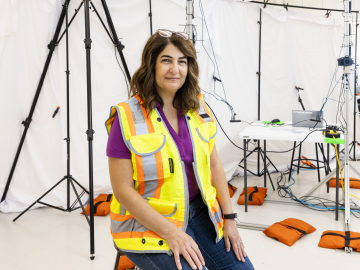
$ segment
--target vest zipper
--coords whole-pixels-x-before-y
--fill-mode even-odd
[[[188,183],[185,168],[184,162],[181,160],[181,156],[178,148],[168,129],[157,108],[155,108],[155,110],[162,121],[162,122],[171,138],[177,150],[178,155],[181,163],[183,176],[184,178],[184,183],[185,209],[185,218],[183,227],[183,231],[186,232],[187,227],[188,223],[189,211],[189,198]]]
[[[193,154],[194,162],[192,163],[194,172],[195,174],[195,178],[199,188],[204,201],[205,201],[208,209],[208,212],[210,219],[212,222],[214,226],[216,233],[217,237],[216,242],[217,243],[220,238],[219,233],[216,226],[214,225],[214,221],[212,217],[211,212],[210,210],[204,194],[198,173],[197,168],[196,156],[194,144],[193,137],[189,123],[187,117],[185,117],[191,140],[193,149]],[[215,219],[215,224],[217,224],[217,223]],[[214,215],[216,214],[215,212]]]

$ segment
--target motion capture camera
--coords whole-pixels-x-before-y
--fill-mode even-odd
[[[338,61],[338,66],[352,66],[354,63],[353,59],[348,56],[344,56],[346,57],[339,58]]]

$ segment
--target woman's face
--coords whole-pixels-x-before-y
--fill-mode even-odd
[[[171,93],[176,94],[177,90],[181,88],[185,82],[188,70],[188,61],[184,54],[180,51],[178,47],[170,43],[164,49],[159,55],[156,60],[155,73],[155,80],[158,87],[157,88],[158,93],[169,94]]]

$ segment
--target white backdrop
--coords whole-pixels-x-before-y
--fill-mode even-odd
[[[291,121],[291,109],[299,109],[295,85],[306,89],[301,93],[306,109],[319,109],[328,90],[340,50],[343,31],[341,18],[329,18],[268,6],[263,10],[262,47],[261,118],[266,121],[275,118]],[[0,124],[3,138],[0,142],[0,194],[2,194],[10,171],[23,130],[21,123],[28,115],[48,51],[46,46],[52,39],[63,1],[55,0],[5,0],[0,17],[7,16],[8,20],[0,20],[0,107],[1,113]],[[6,200],[0,206],[2,212],[22,211],[66,174],[66,145],[63,140],[66,136],[66,92],[65,61],[65,38],[54,53],[12,181]],[[235,110],[239,119],[250,122],[257,119],[257,106],[258,90],[257,86],[259,27],[259,5],[241,1],[203,0],[204,12],[220,73],[226,93],[226,97]],[[94,193],[111,192],[106,153],[107,135],[104,126],[111,105],[119,103],[127,98],[126,84],[115,58],[114,48],[95,13],[91,13],[91,32],[92,46],[91,53],[92,75],[94,147]],[[70,54],[71,172],[74,178],[88,188],[88,145],[85,132],[87,128],[85,49],[84,44],[84,12],[82,8],[70,28],[69,39]],[[150,33],[149,16],[149,4],[148,0],[118,1],[107,0],[108,6],[118,35],[125,46],[124,55],[131,74],[139,67],[142,49]],[[162,28],[183,31],[185,22],[185,0],[152,0],[153,30]],[[225,104],[206,94],[206,99],[216,114],[221,124],[233,142],[242,147],[242,143],[237,134],[246,127],[245,123],[230,124],[230,112]],[[232,145],[220,130],[216,143],[228,180],[236,169],[243,152]],[[203,47],[201,41],[197,41],[196,47],[201,70],[201,88],[212,93],[214,88],[212,77],[214,67]],[[202,32],[202,23],[199,0],[195,0],[195,8],[198,39],[204,39],[203,45],[214,60],[206,29]],[[58,205],[65,205],[66,192],[64,183],[48,195],[43,201]],[[275,164],[284,169],[290,161],[290,154],[270,154]],[[328,122],[334,122],[337,103],[329,101],[325,108],[325,116]],[[292,143],[280,142],[268,142],[268,150],[286,150],[292,148]],[[303,147],[304,155],[311,157],[314,153],[313,144]],[[81,1],[71,0],[69,9],[70,17]],[[105,17],[100,0],[93,0],[103,19]],[[224,98],[221,86],[217,81],[216,92]],[[58,105],[62,108],[53,120],[52,115]],[[336,99],[339,93],[337,88],[331,97]],[[255,165],[254,155],[249,164]]]

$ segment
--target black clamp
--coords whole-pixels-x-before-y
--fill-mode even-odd
[[[84,41],[86,50],[87,49],[91,49],[91,45],[92,41],[90,38],[85,38]]]
[[[92,129],[86,131],[88,141],[92,141],[93,139],[93,134],[96,132]]]
[[[325,15],[327,19],[330,15],[331,11],[327,11]]]
[[[264,5],[263,8],[266,8],[267,4],[269,0],[265,0],[267,1],[264,0]]]
[[[54,51],[56,46],[57,46],[57,45],[53,39],[48,45],[49,46],[47,46],[50,51]]]
[[[215,82],[216,81],[222,82],[222,80],[221,80],[215,76],[213,74],[213,78]]]
[[[260,72],[256,72],[257,75],[261,76],[261,73]]]
[[[70,74],[70,71],[66,71],[65,70],[66,74]]]
[[[121,51],[126,47],[119,41],[116,43],[114,43],[115,47],[119,47],[119,48]]]
[[[284,4],[284,8],[288,11],[288,4],[289,6],[288,2],[285,6]]]
[[[70,138],[64,138],[65,141],[69,143],[70,142]]]
[[[260,21],[257,22],[261,27],[262,23],[261,21]]]
[[[21,123],[23,124],[25,128],[29,128],[30,124],[32,120],[28,118],[26,118],[26,120]]]
[[[147,16],[152,17],[152,13],[151,12],[147,14],[149,15]]]

